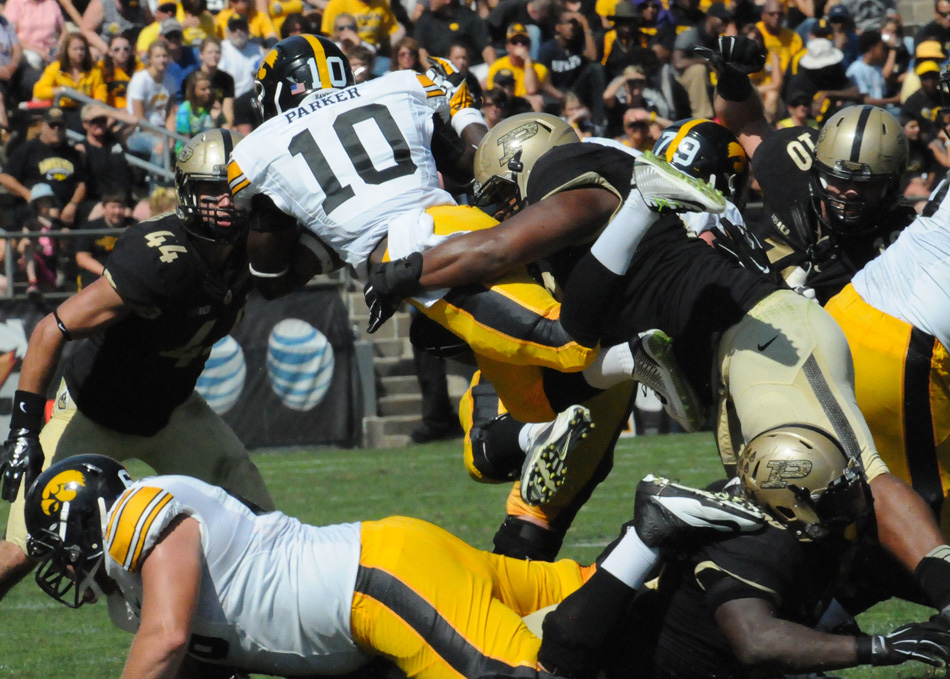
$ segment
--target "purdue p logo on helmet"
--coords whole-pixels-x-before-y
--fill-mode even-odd
[[[341,50],[328,38],[306,34],[301,34],[281,40],[266,54],[260,65],[255,83],[255,98],[252,102],[263,122],[298,105],[304,98],[316,92],[330,91],[354,85],[354,78],[349,62]]]

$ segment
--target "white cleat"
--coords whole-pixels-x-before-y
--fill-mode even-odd
[[[716,214],[724,213],[727,204],[721,192],[715,189],[706,182],[690,177],[651,152],[646,152],[636,158],[634,165],[634,176],[636,186],[647,205],[658,212],[662,210],[706,212]]]
[[[531,441],[522,470],[520,481],[521,496],[526,503],[535,506],[546,504],[552,500],[558,489],[564,482],[566,474],[568,458],[575,447],[589,432],[593,427],[589,410],[581,405],[575,405],[562,412],[551,422],[539,430]]]
[[[634,359],[634,367],[633,378],[656,392],[664,406],[665,411],[687,432],[697,432],[704,426],[706,415],[704,405],[698,397],[688,380],[679,369],[674,355],[671,338],[660,330],[653,329],[642,333],[629,343]]]

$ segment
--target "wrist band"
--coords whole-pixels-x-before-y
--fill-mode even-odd
[[[289,270],[289,264],[284,270],[275,273],[261,272],[255,269],[249,262],[248,265],[250,273],[255,277],[259,278],[272,279],[279,278],[285,275]]]
[[[38,432],[42,427],[45,412],[46,400],[43,396],[30,392],[16,389],[14,397],[10,425],[11,430],[16,429],[31,429]]]

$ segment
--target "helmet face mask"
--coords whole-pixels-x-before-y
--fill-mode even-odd
[[[28,533],[27,553],[30,558],[41,562],[35,576],[39,587],[51,597],[72,608],[95,601],[102,592],[96,580],[103,565],[103,522],[108,509],[131,482],[131,478],[123,466],[112,459],[96,455],[81,455],[66,459],[51,466],[38,477],[27,493],[24,514]]]
[[[233,148],[243,137],[238,133],[226,130],[211,130],[198,135],[185,144],[177,157],[175,177],[179,205],[177,210],[187,232],[194,238],[201,241],[233,245],[245,232],[247,223],[245,212],[235,206],[230,196],[227,174],[227,165]]]
[[[355,81],[349,62],[339,47],[328,38],[305,34],[301,34],[281,40],[266,54],[260,65],[255,83],[255,96],[251,102],[262,123],[296,106],[313,93],[328,92],[354,85]]]
[[[542,113],[526,113],[507,118],[491,129],[481,142],[476,152],[474,164],[475,187],[475,205],[484,208],[492,206],[498,219],[504,219],[521,209],[526,199],[528,180],[536,162],[550,149],[563,144],[581,142],[570,125],[556,116]]]
[[[882,109],[870,106],[853,106],[834,114],[823,127],[817,142],[811,185],[815,207],[822,222],[839,237],[862,236],[876,231],[882,214],[893,207],[900,197],[900,182],[908,160],[908,142],[902,126],[894,117]]]
[[[768,431],[751,440],[741,454],[738,471],[740,480],[747,494],[769,512],[802,542],[825,541],[853,542],[862,534],[872,514],[873,501],[860,462],[847,457],[834,438],[814,427],[791,424]]]
[[[733,133],[724,127],[710,120],[697,118],[679,121],[664,130],[654,147],[653,152],[687,175],[708,182],[716,189],[720,191],[740,210],[744,209],[748,197],[749,183],[749,163],[747,154]]]

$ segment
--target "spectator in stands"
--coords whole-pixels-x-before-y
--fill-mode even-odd
[[[521,25],[530,39],[531,55],[532,60],[536,60],[540,44],[554,37],[558,6],[557,0],[501,0],[488,14],[487,21],[495,46],[503,44],[508,40],[507,29],[514,24]]]
[[[781,120],[776,124],[776,129],[783,129],[789,127],[794,127],[805,126],[815,129],[819,128],[818,122],[812,116],[812,98],[809,94],[802,92],[793,92],[790,96],[787,106],[788,117]]]
[[[940,140],[934,140],[929,144],[922,138],[920,125],[917,120],[902,113],[899,118],[908,141],[908,162],[902,181],[902,194],[908,197],[925,198],[930,194],[936,174],[942,169],[936,157],[938,153],[947,161],[947,151]],[[915,202],[918,212],[922,211],[925,201]]]
[[[153,7],[148,3],[142,0],[90,0],[81,18],[80,28],[87,36],[97,33],[102,41],[96,47],[103,50],[114,35],[124,35],[133,40],[138,34],[149,22]]]
[[[222,54],[218,67],[234,79],[235,100],[233,125],[235,129],[243,134],[248,134],[256,123],[256,117],[252,105],[255,77],[265,50],[259,45],[250,41],[247,21],[243,16],[235,15],[230,18],[227,25],[226,40],[221,44]]]
[[[619,78],[614,79],[607,87],[603,96],[607,114],[607,122],[606,136],[615,137],[624,134],[624,121],[630,117],[650,123],[657,121],[664,128],[671,124],[670,120],[659,115],[659,110],[653,99],[646,94],[648,81],[642,68],[638,66],[629,66]],[[633,109],[634,113],[627,114],[629,109]]]
[[[843,64],[846,68],[860,57],[857,40],[857,35],[854,29],[852,18],[850,13],[844,5],[839,4],[832,7],[828,10],[827,20],[833,30],[832,43],[843,52]]]
[[[881,28],[881,33],[886,49],[894,52],[894,67],[890,74],[886,76],[887,85],[886,92],[890,95],[900,93],[903,82],[907,75],[912,58],[911,53],[906,44],[910,39],[904,39],[902,22],[897,18],[891,18],[884,22]]]
[[[51,235],[37,238],[24,238],[19,241],[17,248],[19,255],[19,267],[25,274],[28,286],[26,292],[28,297],[34,301],[41,301],[43,292],[49,292],[62,286],[62,281],[58,274],[58,264],[59,239],[52,237],[54,233],[63,230],[63,223],[58,219],[59,204],[51,187],[44,183],[38,183],[30,191],[30,216],[23,226],[23,232],[45,232]]]
[[[173,0],[166,2],[160,2],[153,13],[154,21],[142,29],[138,35],[136,41],[136,52],[143,61],[146,59],[148,49],[151,44],[162,37],[161,30],[163,22],[168,19],[175,19],[177,12],[177,4]]]
[[[222,44],[220,40],[214,37],[207,37],[201,43],[198,57],[201,65],[185,80],[185,87],[187,88],[189,80],[201,74],[210,78],[212,90],[216,101],[220,104],[222,113],[224,117],[224,127],[230,127],[233,123],[234,117],[235,86],[233,77],[219,68],[222,54]]]
[[[808,42],[804,55],[797,60],[797,72],[785,78],[786,92],[803,92],[814,99],[813,112],[817,120],[821,122],[838,110],[846,102],[861,102],[864,96],[847,76],[843,61],[843,53],[827,38],[814,38]]]
[[[532,111],[533,109],[528,100],[514,94],[516,87],[516,82],[513,73],[508,69],[504,69],[498,71],[495,75],[494,81],[497,89],[506,96],[506,104],[504,107],[504,117],[507,118],[518,114]]]
[[[241,17],[245,20],[248,27],[249,37],[261,45],[269,46],[277,42],[277,32],[270,18],[266,13],[258,11],[254,5],[253,0],[229,0],[229,7],[221,11],[215,18],[220,34],[226,34],[229,29],[229,23],[232,18]]]
[[[142,221],[161,214],[175,210],[178,205],[178,199],[176,191],[174,187],[157,187],[151,191],[147,198],[139,201],[133,210],[132,219],[137,222]]]
[[[705,20],[691,29],[679,34],[676,39],[671,62],[676,72],[677,79],[686,90],[690,103],[692,117],[713,118],[713,111],[709,88],[711,84],[706,60],[693,55],[692,48],[697,45],[715,49],[718,36],[726,31],[729,25],[733,23],[735,17],[723,2],[712,2],[708,9]]]
[[[659,0],[632,0],[633,6],[641,12],[642,19],[639,28],[641,45],[655,52],[663,63],[669,63],[675,45],[676,31],[672,15],[664,9]]]
[[[942,105],[941,96],[938,88],[940,72],[940,65],[931,60],[923,60],[915,68],[915,72],[920,81],[920,88],[905,101],[901,108],[901,113],[918,120],[922,132],[927,142],[936,139],[937,133],[936,119],[937,109]]]
[[[102,275],[106,261],[122,231],[133,223],[128,204],[128,193],[111,189],[102,196],[102,216],[89,222],[86,227],[90,230],[99,229],[116,229],[116,235],[86,235],[77,237],[75,247],[75,262],[79,271],[79,289],[86,287]]]
[[[536,112],[544,108],[541,93],[548,80],[548,68],[533,61],[530,52],[531,41],[524,25],[516,23],[508,27],[506,45],[507,55],[498,59],[490,66],[484,87],[505,86],[496,82],[497,75],[503,72],[512,76],[514,84],[514,96],[525,98]]]
[[[169,58],[169,63],[167,71],[174,81],[176,99],[180,104],[183,100],[184,82],[188,75],[199,67],[199,62],[194,49],[183,45],[183,27],[176,19],[167,19],[162,22],[161,31],[161,37],[166,41]]]
[[[83,142],[75,147],[82,153],[84,172],[86,179],[86,194],[78,209],[77,223],[81,228],[89,219],[96,219],[101,213],[100,201],[107,189],[118,190],[128,194],[132,191],[134,178],[132,170],[125,157],[125,150],[121,142],[134,130],[136,119],[125,111],[117,111],[95,104],[88,104],[80,111],[85,134]]]
[[[14,27],[7,18],[0,14],[0,129],[8,129],[7,109],[16,106],[20,99],[18,88],[20,77],[19,71],[23,56],[23,50]]]
[[[88,41],[82,33],[70,32],[63,36],[57,59],[48,66],[34,86],[33,95],[34,100],[52,103],[64,88],[70,88],[105,103],[107,96],[107,89],[102,77],[102,73],[94,63],[90,53]],[[57,103],[67,114],[67,125],[74,129],[81,129],[78,110],[81,103],[63,96]]]
[[[916,46],[914,52],[913,67],[906,73],[901,88],[901,101],[904,102],[922,86],[917,70],[922,64],[928,61],[934,62],[941,67],[947,58],[946,54],[940,44],[935,40],[926,40]]]
[[[218,37],[218,28],[214,16],[208,11],[206,0],[180,0],[175,18],[182,24],[184,31],[183,45],[187,48],[199,49],[204,40],[209,37]]]
[[[605,81],[609,82],[620,75],[627,66],[638,65],[642,62],[643,54],[646,50],[641,43],[639,29],[642,22],[642,12],[631,3],[625,0],[618,3],[613,14],[605,17],[613,22],[613,28],[604,35],[602,63],[605,71]]]
[[[358,27],[354,16],[345,12],[337,15],[333,24],[333,29],[332,38],[337,46],[339,46],[344,53],[351,47],[361,45],[375,54],[377,49],[373,44],[361,39],[358,32]]]
[[[915,36],[915,45],[918,46],[922,43],[929,40],[933,40],[937,41],[945,53],[950,52],[950,0],[935,0],[934,5],[934,19],[919,29]]]
[[[313,33],[313,28],[311,22],[307,17],[299,13],[291,13],[286,16],[279,29],[279,36],[281,40],[294,35]]]
[[[871,30],[880,30],[889,13],[896,12],[897,6],[895,0],[841,0],[841,4],[847,8],[854,19],[856,30],[861,33]]]
[[[624,135],[618,140],[626,146],[641,151],[651,151],[655,142],[651,136],[648,121],[636,118],[636,109],[628,109],[624,115]]]
[[[146,122],[154,126],[173,130],[177,110],[175,82],[166,70],[170,60],[167,44],[164,40],[158,40],[149,47],[147,54],[148,67],[133,75],[128,86],[128,110],[137,120]],[[143,129],[132,134],[126,142],[129,150],[147,157],[153,164],[163,166],[163,154],[167,153],[163,137],[155,132]]]
[[[65,26],[64,16],[56,0],[7,0],[4,9],[5,18],[14,26],[22,51],[25,66],[22,81],[22,85],[27,97],[32,95],[33,86],[44,70],[55,58],[58,42]]]
[[[559,13],[555,38],[543,44],[540,49],[538,61],[548,69],[550,74],[551,95],[560,101],[568,91],[575,93],[591,111],[594,123],[602,125],[605,121],[603,95],[606,85],[603,68],[597,61],[597,50],[592,30],[583,14],[565,9]]]
[[[131,43],[128,38],[122,35],[115,35],[109,42],[108,51],[97,64],[106,88],[106,104],[113,108],[125,110],[127,106],[127,94],[128,84],[133,74],[144,68],[144,64],[134,52]]]
[[[597,128],[590,110],[578,96],[574,92],[568,91],[563,98],[561,108],[561,118],[568,122],[574,129],[575,133],[580,137],[585,135],[590,136],[595,132],[599,132],[603,128]]]
[[[895,66],[896,51],[887,51],[879,31],[869,29],[858,37],[858,47],[862,57],[848,67],[847,76],[853,80],[864,97],[863,104],[885,107],[893,115],[899,115],[899,94],[888,95],[886,91],[886,80]]]
[[[336,17],[344,13],[351,15],[355,19],[360,40],[367,42],[376,49],[378,54],[391,55],[391,45],[405,34],[405,30],[399,25],[388,0],[329,0],[322,17],[321,32],[326,35],[332,35]]]
[[[353,45],[344,52],[350,64],[356,84],[361,83],[376,77],[374,72],[375,54],[370,48],[363,45]]]
[[[508,102],[508,95],[499,87],[483,91],[481,109],[484,118],[488,128],[491,129],[506,117],[506,110]]]
[[[403,37],[393,45],[392,52],[390,59],[389,71],[408,70],[413,70],[419,73],[424,73],[426,68],[422,65],[419,44],[415,39],[408,37]]]
[[[26,221],[31,190],[36,184],[45,183],[50,186],[61,208],[59,217],[67,226],[74,223],[78,207],[86,193],[86,180],[81,155],[66,142],[66,117],[62,109],[53,107],[46,112],[39,133],[34,139],[24,142],[12,152],[0,176],[0,185],[19,199],[16,205],[17,221]]]
[[[476,100],[480,101],[482,94],[482,89],[477,77],[471,72],[470,67],[472,57],[472,53],[466,42],[460,40],[452,43],[446,56],[458,72],[464,76],[468,87],[469,91]]]
[[[196,73],[194,77],[189,78],[184,102],[179,106],[176,118],[176,132],[189,139],[202,132],[221,126],[221,106],[217,105],[210,78],[206,74]],[[176,141],[175,148],[176,157],[185,142]]]
[[[477,14],[457,0],[429,0],[428,6],[422,13],[413,28],[413,36],[419,43],[424,55],[448,56],[452,45],[460,42],[467,46],[475,63],[492,63],[496,58],[495,50],[491,43],[491,37],[486,23]]]
[[[766,0],[762,10],[762,19],[754,25],[762,39],[762,43],[767,53],[766,67],[768,71],[763,76],[752,80],[763,96],[763,100],[769,120],[775,119],[781,105],[780,92],[782,78],[794,55],[804,49],[803,40],[797,33],[783,25],[786,15],[784,6],[781,0]]]

